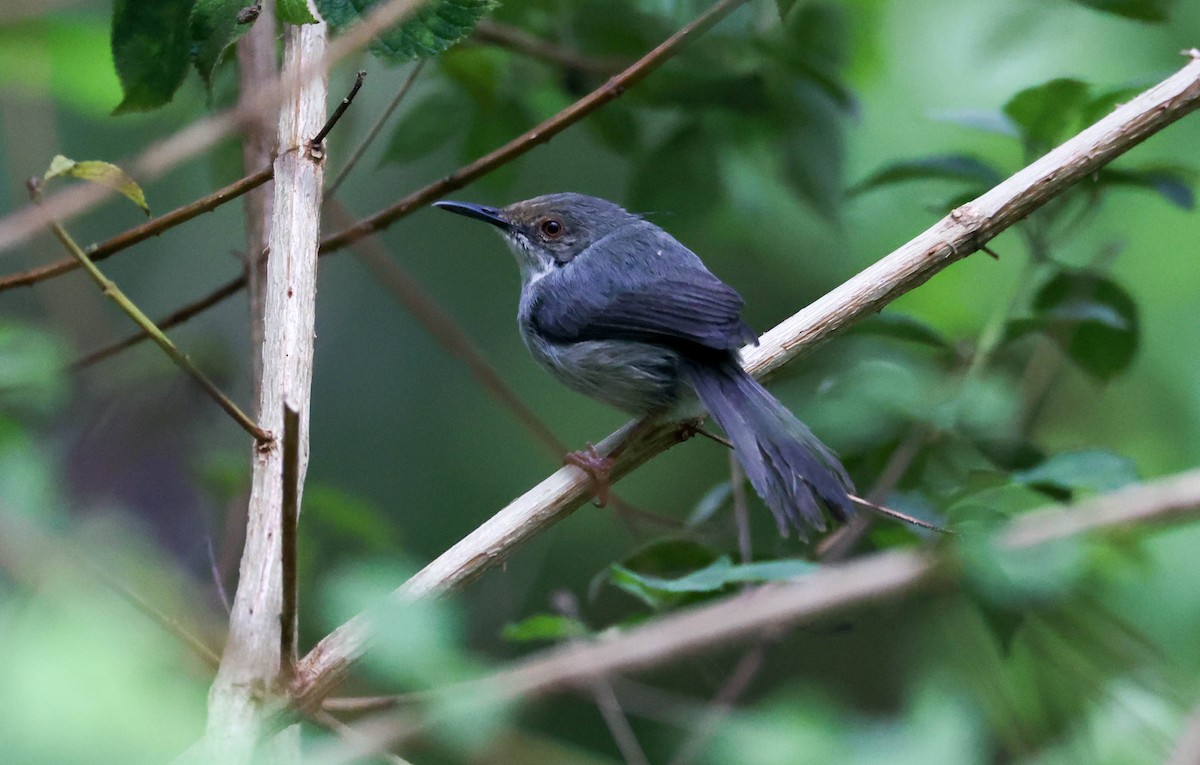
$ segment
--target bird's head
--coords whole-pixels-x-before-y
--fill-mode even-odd
[[[433,203],[439,208],[489,223],[497,227],[516,256],[524,278],[528,281],[569,263],[578,255],[609,234],[641,219],[608,200],[574,193],[556,193],[518,202],[499,208],[463,202],[443,201]]]

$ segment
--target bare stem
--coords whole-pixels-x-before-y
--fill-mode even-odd
[[[618,57],[606,56],[602,57],[586,55],[566,46],[545,40],[508,24],[487,20],[479,22],[470,39],[481,43],[492,44],[552,65],[587,73],[604,75],[614,73],[624,68],[629,62]]]
[[[417,78],[423,70],[429,59],[423,59],[416,63],[391,101],[368,131],[366,135],[347,159],[345,163],[331,183],[327,185],[324,193],[327,200],[332,197],[378,135],[387,121],[406,96],[411,89]]]

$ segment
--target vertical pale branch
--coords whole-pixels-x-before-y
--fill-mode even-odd
[[[264,292],[266,254],[273,207],[272,187],[264,186],[248,193],[244,198],[246,248],[244,259],[249,298],[252,378],[256,395],[260,392],[265,298]],[[244,105],[262,89],[276,87],[279,74],[276,59],[274,0],[263,0],[260,12],[251,29],[237,42],[237,54],[241,100]],[[274,152],[277,110],[266,110],[248,119],[243,129],[242,155],[245,171],[249,173],[271,164]]]
[[[327,88],[324,74],[303,79],[325,55],[326,29],[324,23],[287,28],[282,83],[286,96],[280,110],[273,208],[265,282],[265,319],[259,411],[265,427],[277,434],[282,433],[285,406],[298,412],[295,502],[299,503],[309,454],[308,433],[315,311],[316,264],[323,177],[323,152],[314,157],[309,145],[324,123]],[[284,502],[284,456],[280,438],[251,454],[253,474],[247,533],[226,648],[209,699],[209,743],[228,761],[247,760],[270,692],[277,686],[280,659],[283,580],[281,560],[281,526]]]

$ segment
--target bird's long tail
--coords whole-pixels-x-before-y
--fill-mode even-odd
[[[855,489],[838,458],[800,421],[742,368],[734,357],[715,363],[685,362],[683,371],[702,402],[727,434],[751,484],[773,513],[782,535],[786,536],[789,527],[796,529],[801,538],[807,538],[808,529],[825,531],[827,511],[837,521],[845,521],[854,510],[848,494]]]

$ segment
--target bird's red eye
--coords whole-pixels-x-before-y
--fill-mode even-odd
[[[549,218],[541,221],[540,228],[542,234],[549,238],[558,238],[563,232],[563,224],[558,220],[553,218]]]

